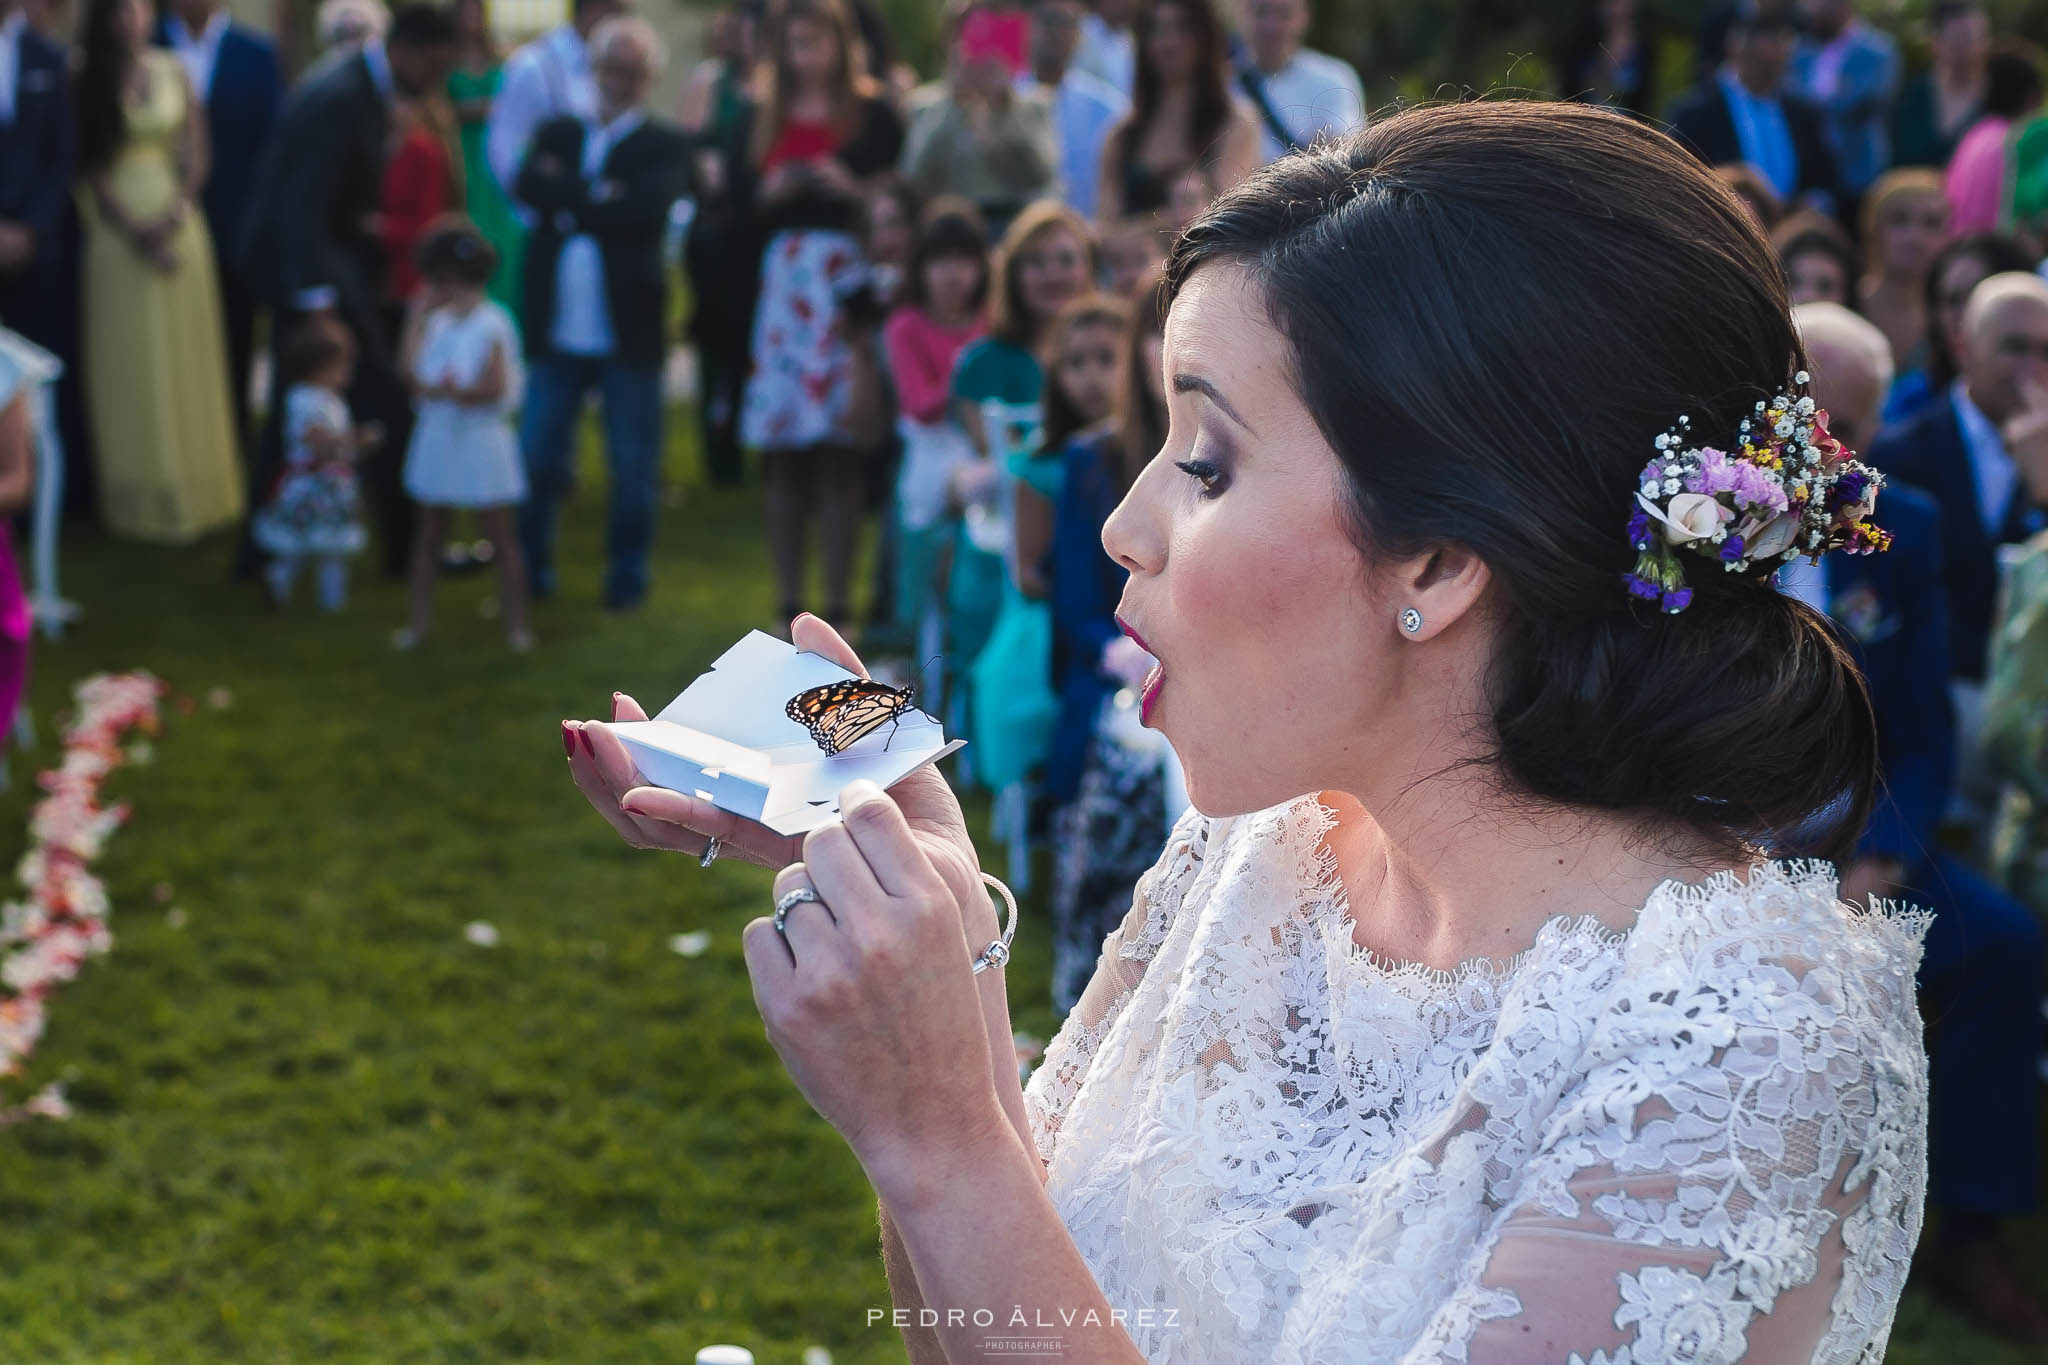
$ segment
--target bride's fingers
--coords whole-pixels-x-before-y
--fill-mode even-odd
[[[629,722],[646,721],[648,717],[646,713],[633,698],[623,693],[613,693],[613,722]]]
[[[630,846],[701,852],[702,840],[689,831],[680,831],[662,824],[640,820],[619,808],[619,794],[639,784],[639,778],[615,735],[594,736],[592,732],[603,729],[593,722],[572,727],[573,750],[570,759],[572,780],[593,806]],[[601,740],[619,749],[618,757],[624,761],[628,776],[616,788],[601,769],[597,740]]]
[[[779,869],[799,856],[800,844],[755,822],[684,794],[663,788],[637,786],[620,797],[620,809],[643,822],[675,826],[721,840],[721,853],[733,855],[763,866]]]
[[[585,742],[587,757],[615,798],[636,786],[643,785],[643,780],[629,752],[607,723],[586,721],[578,730]]]
[[[854,650],[830,624],[806,612],[791,622],[792,642],[799,651],[817,654],[862,677],[867,677],[867,671]]]

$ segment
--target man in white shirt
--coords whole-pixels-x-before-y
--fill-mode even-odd
[[[513,191],[535,220],[525,259],[524,317],[529,370],[520,438],[530,489],[519,519],[531,593],[550,597],[556,588],[554,556],[556,506],[566,487],[584,400],[593,388],[602,395],[610,482],[604,603],[612,609],[631,609],[646,596],[662,437],[661,374],[666,353],[667,273],[661,250],[668,217],[687,176],[688,141],[679,130],[640,111],[665,58],[660,40],[643,20],[619,14],[595,29],[589,42],[599,105],[589,116],[559,115],[539,125]]]
[[[1085,217],[1095,217],[1101,153],[1109,128],[1129,110],[1129,100],[1122,91],[1074,64],[1087,11],[1081,0],[1036,0],[1032,7],[1031,69],[1018,77],[1019,89],[1043,91],[1049,101],[1054,135],[1058,145],[1058,167],[1065,201]]]
[[[1092,0],[1091,11],[1082,17],[1079,47],[1074,58],[1074,65],[1128,97],[1133,90],[1135,66],[1135,41],[1133,26],[1139,0]]]
[[[1362,83],[1355,69],[1341,59],[1300,46],[1311,19],[1308,0],[1243,0],[1245,35],[1252,69],[1241,73],[1239,83],[1259,117],[1265,159],[1270,161],[1297,147],[1308,146],[1321,134],[1337,135],[1363,127],[1366,120]]]
[[[585,118],[597,113],[598,95],[586,42],[599,23],[630,8],[629,0],[574,0],[571,20],[522,46],[506,61],[501,89],[493,102],[486,129],[485,152],[489,168],[503,189],[510,190],[524,161],[535,129],[548,119],[567,114]]]

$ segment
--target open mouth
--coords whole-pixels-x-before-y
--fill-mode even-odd
[[[1149,725],[1151,715],[1163,686],[1163,664],[1156,661],[1142,682],[1140,704],[1141,722]],[[1145,639],[1120,615],[1114,618],[1121,631],[1157,660],[1158,656]]]

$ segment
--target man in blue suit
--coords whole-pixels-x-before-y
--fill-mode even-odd
[[[0,322],[59,356],[68,371],[58,390],[59,426],[72,475],[66,486],[80,498],[90,489],[77,361],[76,254],[69,248],[77,229],[71,206],[75,129],[65,49],[35,30],[19,0],[0,0]]]
[[[246,442],[255,298],[238,265],[236,247],[242,219],[282,101],[283,79],[275,46],[265,35],[231,20],[221,0],[171,0],[155,34],[157,44],[174,52],[184,66],[196,97],[205,107],[210,139],[210,166],[202,202],[216,258],[237,427]]]
[[[1999,1233],[2002,1221],[2034,1209],[2039,1165],[2036,1062],[2042,1045],[2043,936],[2030,911],[1935,842],[1935,829],[1947,800],[1956,739],[1947,681],[1950,633],[1942,570],[1942,511],[1927,493],[1890,481],[1878,500],[1877,521],[1895,537],[1889,554],[1829,557],[1818,567],[1797,560],[1780,574],[1782,588],[1830,614],[1866,676],[1879,729],[1885,789],[1854,861],[1843,871],[1843,898],[1892,897],[1934,910],[1919,978],[1930,1062],[1930,1201],[1941,1213],[1937,1254],[1927,1261],[1937,1290],[1994,1333],[2030,1344],[2048,1344],[2048,1313],[2030,1294]],[[1892,375],[1889,345],[1873,325],[1835,304],[1808,304],[1794,311],[1810,356],[1814,397],[1830,415],[1830,432],[1852,447],[1873,429]]]

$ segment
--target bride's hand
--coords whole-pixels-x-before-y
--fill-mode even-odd
[[[676,791],[645,785],[621,739],[604,722],[564,722],[572,778],[588,800],[630,846],[702,854],[710,837],[719,838],[721,856],[735,856],[775,870],[802,860],[802,837],[779,834],[763,825]],[[916,837],[961,906],[983,909],[991,923],[995,912],[980,882],[978,860],[957,799],[935,766],[927,763],[890,788],[887,794],[902,811]],[[796,648],[818,654],[864,677],[867,672],[850,646],[825,621],[805,613],[791,624]],[[647,715],[632,698],[616,695],[612,721],[645,721]]]

